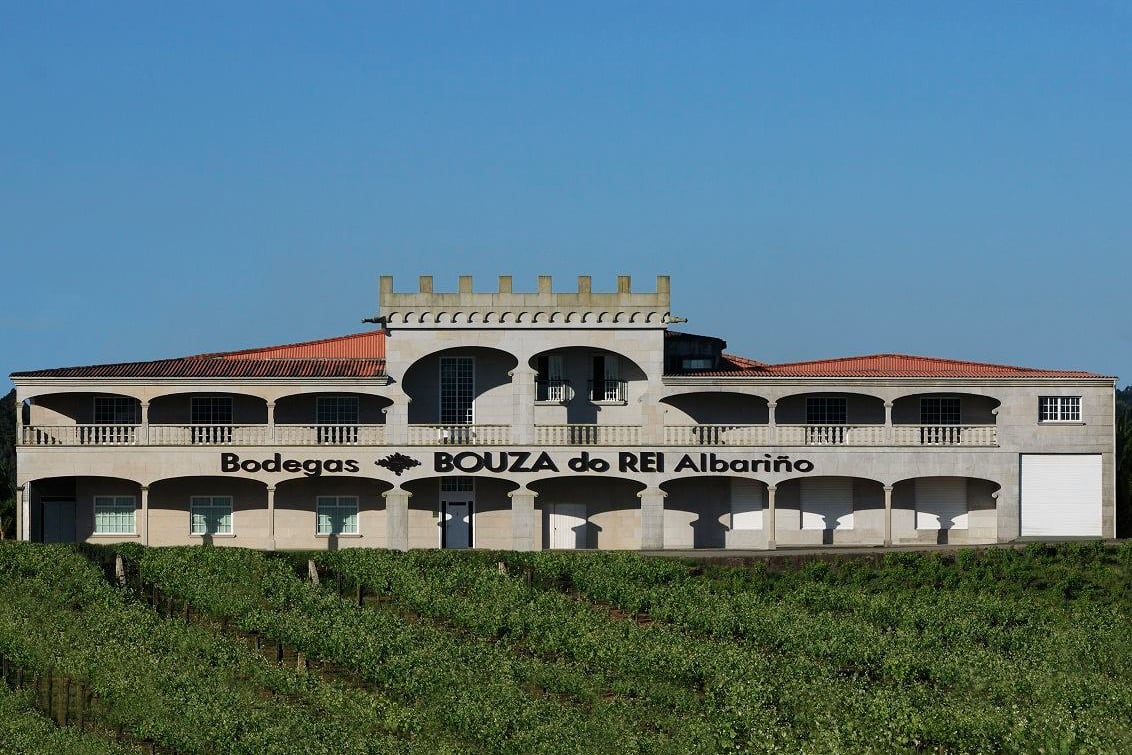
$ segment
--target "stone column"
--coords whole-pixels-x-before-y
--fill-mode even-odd
[[[885,517],[884,526],[884,547],[892,546],[892,496],[893,486],[889,485],[883,486],[884,496]]]
[[[534,426],[534,409],[536,394],[536,372],[524,364],[520,364],[508,374],[511,376],[513,408],[511,434],[510,440],[511,444],[524,446],[533,444],[535,435]]]
[[[27,518],[24,507],[24,491],[28,484],[16,488],[16,513],[15,536],[17,540],[27,540],[25,533],[25,526]]]
[[[894,428],[892,419],[893,401],[884,401],[885,418],[884,437],[885,445],[890,446],[894,445],[895,440],[894,435]]]
[[[402,446],[408,444],[408,419],[409,397],[396,397],[393,404],[383,410],[386,418],[385,427],[385,445],[394,446]]]
[[[520,488],[508,494],[511,500],[512,516],[512,548],[517,551],[531,551],[539,549],[534,542],[535,530],[535,510],[534,505],[537,494],[524,488]]]
[[[767,507],[766,511],[767,515],[764,523],[767,533],[767,550],[776,550],[776,529],[775,502],[776,486],[768,486],[767,491]]]
[[[142,485],[140,489],[140,500],[141,506],[140,515],[141,521],[139,533],[141,544],[148,546],[150,541],[149,534],[149,500],[148,496],[149,490],[148,486]]]
[[[17,400],[14,407],[15,415],[15,443],[18,445],[22,445],[24,441],[23,434],[23,401]]]
[[[276,538],[275,529],[276,525],[275,518],[275,494],[276,488],[273,486],[267,486],[267,505],[268,527],[268,536],[269,550],[276,550]]]
[[[150,441],[149,436],[149,401],[140,401],[140,410],[141,414],[140,419],[139,437],[137,439],[137,443],[141,445],[148,445]]]
[[[273,443],[276,441],[275,412],[275,402],[271,401],[267,403],[268,442]]]
[[[773,401],[768,401],[768,437],[770,445],[776,445],[778,442],[778,437],[776,415],[777,402]]]
[[[403,489],[395,488],[384,493],[386,513],[386,548],[393,550],[407,551],[409,546],[408,527],[408,506],[411,493]]]
[[[648,488],[637,494],[641,501],[641,550],[662,550],[664,546],[664,499],[667,494],[659,488]]]

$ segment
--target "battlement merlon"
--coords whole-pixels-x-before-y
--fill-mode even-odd
[[[670,279],[668,275],[656,276],[656,290],[651,292],[632,292],[630,275],[618,275],[616,292],[593,292],[591,276],[578,276],[577,291],[557,292],[553,291],[551,275],[539,275],[537,292],[513,292],[511,276],[500,275],[496,292],[474,293],[472,276],[459,276],[458,292],[434,293],[432,276],[421,275],[417,292],[401,293],[393,291],[393,276],[380,276],[379,315],[390,328],[485,327],[494,328],[535,327],[591,327],[663,329],[670,320]]]

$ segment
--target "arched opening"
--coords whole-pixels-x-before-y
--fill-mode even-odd
[[[814,476],[787,480],[776,485],[776,541],[778,545],[878,544],[883,542],[885,526],[884,491],[882,483],[869,479],[847,476]]]
[[[142,421],[140,401],[135,397],[113,392],[69,392],[38,395],[30,399],[25,412],[26,421],[22,442],[27,445],[132,445],[145,440],[138,437],[138,430]]]
[[[284,480],[275,486],[274,500],[275,516],[274,534],[276,547],[283,549],[335,549],[347,547],[386,547],[385,500],[383,494],[392,488],[391,484],[381,480],[351,476],[320,475]]]
[[[417,479],[403,485],[411,494],[409,505],[409,548],[488,549],[512,549],[513,537],[510,493],[520,486],[509,480],[481,475],[449,475]]]
[[[149,435],[151,444],[164,445],[191,445],[262,444],[268,442],[268,426],[267,401],[263,398],[246,394],[227,392],[202,392],[166,394],[152,399],[149,408]]]
[[[180,476],[155,481],[149,485],[149,545],[164,546],[204,543],[266,549],[271,544],[266,483],[236,476]]]
[[[646,486],[642,483],[620,478],[575,475],[550,478],[531,483],[528,487],[537,493],[535,542],[545,549],[639,550],[641,546],[641,504],[638,495]]]
[[[759,549],[767,547],[768,533],[766,526],[767,485],[762,481],[732,476],[701,476],[666,481],[659,486],[668,494],[664,500],[664,543],[666,548],[685,549],[712,548],[738,548]]]
[[[810,392],[783,397],[778,401],[775,413],[780,443],[794,445],[880,445],[885,443],[885,412],[884,401],[878,397],[866,394],[842,392]]]
[[[67,542],[93,542],[108,543],[138,540],[145,529],[140,517],[141,495],[141,483],[124,478],[97,476],[64,476],[38,479],[30,482],[30,539],[34,542],[58,543]]]
[[[463,347],[434,352],[415,361],[405,373],[402,385],[410,399],[408,413],[410,444],[496,444],[509,442],[514,412],[514,402],[510,374],[518,364],[517,359],[505,351],[484,347]]]
[[[347,391],[328,391],[284,396],[275,402],[275,436],[277,445],[381,445],[384,441],[385,409],[392,404],[392,400],[383,396]]]
[[[740,393],[707,391],[683,393],[664,397],[660,401],[664,406],[665,444],[670,445],[740,445],[747,446],[769,443],[769,410],[766,398]]]
[[[535,421],[540,442],[577,445],[633,442],[631,437],[642,422],[640,400],[647,388],[647,374],[633,359],[611,350],[586,346],[564,346],[540,352],[531,357],[528,365],[536,372]],[[622,437],[615,437],[618,431],[598,429],[599,427],[630,427],[634,430],[621,431]]]
[[[992,446],[997,444],[996,417],[999,401],[993,397],[977,394],[954,392],[905,395],[893,401],[892,418],[894,429],[894,440],[897,445],[963,445]]]
[[[997,499],[998,483],[986,479],[954,476],[924,476],[899,481],[892,488],[892,539],[894,544],[973,544],[997,542],[998,528]]]

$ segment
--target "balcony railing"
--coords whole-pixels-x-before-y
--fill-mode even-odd
[[[590,380],[588,384],[588,395],[590,401],[595,402],[626,403],[628,394],[628,382],[624,380],[608,380],[596,381]]]
[[[817,446],[844,445],[849,446],[873,446],[885,444],[886,425],[855,425],[828,424],[824,425],[778,425],[778,440],[780,445]]]
[[[189,425],[150,425],[148,441],[149,445],[171,445],[180,446],[203,445],[263,445],[271,442],[269,425],[191,424]]]
[[[358,424],[328,425],[313,424],[301,425],[282,424],[275,427],[275,442],[280,445],[296,445],[300,446],[321,445],[383,445],[385,436],[385,425],[362,425]]]
[[[993,425],[909,425],[898,425],[894,428],[894,445],[915,446],[921,445],[934,446],[997,446],[997,427]]]
[[[47,426],[27,426],[23,428],[21,440],[22,445],[39,446],[62,445],[70,446],[93,445],[135,445],[139,443],[139,425],[83,425]]]
[[[566,403],[574,398],[574,391],[572,385],[568,380],[557,379],[555,380],[542,380],[536,382],[536,401],[540,402],[557,403]]]
[[[719,446],[729,445],[742,446],[767,445],[770,441],[770,433],[768,425],[743,425],[701,424],[697,425],[665,426],[664,431],[664,444],[671,446],[694,446],[698,445]]]
[[[535,430],[535,441],[537,445],[558,445],[562,446],[577,445],[622,446],[640,445],[641,427],[629,425],[563,424],[559,425],[536,425]]]
[[[509,425],[416,424],[408,426],[408,445],[505,445],[510,443],[511,429]]]

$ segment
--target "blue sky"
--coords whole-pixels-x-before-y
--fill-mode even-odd
[[[1129,326],[1132,218],[1132,5],[1122,2],[450,3],[31,3],[0,1],[0,281],[0,371],[148,359],[317,338],[358,331],[375,310],[378,274],[394,274],[398,289],[411,290],[422,272],[451,290],[461,272],[489,290],[500,272],[514,275],[516,289],[533,289],[541,272],[569,290],[578,274],[592,274],[595,290],[610,290],[619,272],[650,288],[657,272],[673,275],[674,313],[688,318],[687,331],[722,336],[733,352],[771,362],[893,351],[1103,373],[1132,383],[1132,330]]]

